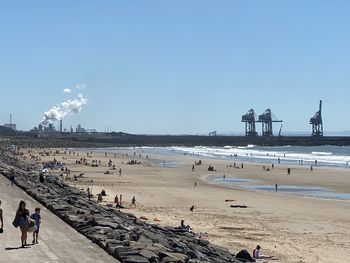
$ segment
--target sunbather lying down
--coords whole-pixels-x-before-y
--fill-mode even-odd
[[[245,205],[232,205],[229,207],[236,208],[247,208],[247,206]]]

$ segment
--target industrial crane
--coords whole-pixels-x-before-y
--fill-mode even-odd
[[[255,116],[254,109],[250,109],[245,115],[242,115],[242,119],[241,122],[245,122],[245,135],[248,136],[257,136],[257,134],[255,126],[256,117]]]
[[[310,124],[312,124],[312,136],[314,136],[318,137],[323,136],[323,125],[321,112],[322,108],[322,100],[320,100],[319,106],[319,110],[316,112],[312,118],[310,118]]]
[[[278,120],[273,114],[270,109],[267,109],[263,114],[259,115],[259,118],[257,122],[261,122],[262,124],[262,135],[268,137],[273,136],[273,130],[272,123],[275,122],[282,122],[282,120]]]

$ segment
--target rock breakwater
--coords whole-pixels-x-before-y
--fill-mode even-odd
[[[179,263],[186,262],[192,263],[207,262],[240,262],[227,249],[213,245],[209,241],[196,238],[189,233],[176,233],[173,228],[147,223],[128,213],[123,212],[115,208],[103,206],[92,200],[84,193],[68,185],[55,176],[47,176],[43,183],[39,182],[38,171],[27,171],[28,164],[19,158],[1,149],[0,162],[0,173],[8,177],[12,167],[16,173],[16,184],[30,195],[79,232],[97,244],[122,263],[166,263],[175,262]]]

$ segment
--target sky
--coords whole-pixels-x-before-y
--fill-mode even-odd
[[[174,1],[78,1],[0,1],[0,99],[0,123],[9,122],[9,113],[13,114],[13,120],[19,130],[28,130],[41,123],[45,112],[67,100],[74,101],[81,93],[86,101],[77,112],[72,112],[63,118],[63,128],[79,125],[100,131],[110,130],[141,134],[205,134],[215,130],[219,133],[245,132],[241,117],[252,107],[258,115],[270,108],[277,118],[283,120],[283,132],[311,132],[309,120],[318,109],[319,99],[323,100],[323,119],[325,131],[339,131],[350,130],[348,118],[350,95],[350,15],[350,1],[301,1],[296,0],[286,1],[231,1],[180,0]],[[280,123],[273,128],[278,131]]]

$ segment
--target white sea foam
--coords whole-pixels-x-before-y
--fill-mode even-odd
[[[350,160],[350,147],[349,150],[349,155],[340,154],[324,151],[311,151],[306,147],[295,147],[291,149],[293,147],[259,147],[252,145],[248,147],[235,147],[231,146],[219,147],[207,147],[203,146],[199,147],[170,147],[171,150],[179,153],[183,153],[214,158],[230,158],[234,156],[253,159],[263,161],[274,161],[278,159],[293,162],[297,162],[301,160],[305,163],[313,163],[316,159],[318,163],[322,163],[330,165],[346,165]]]

